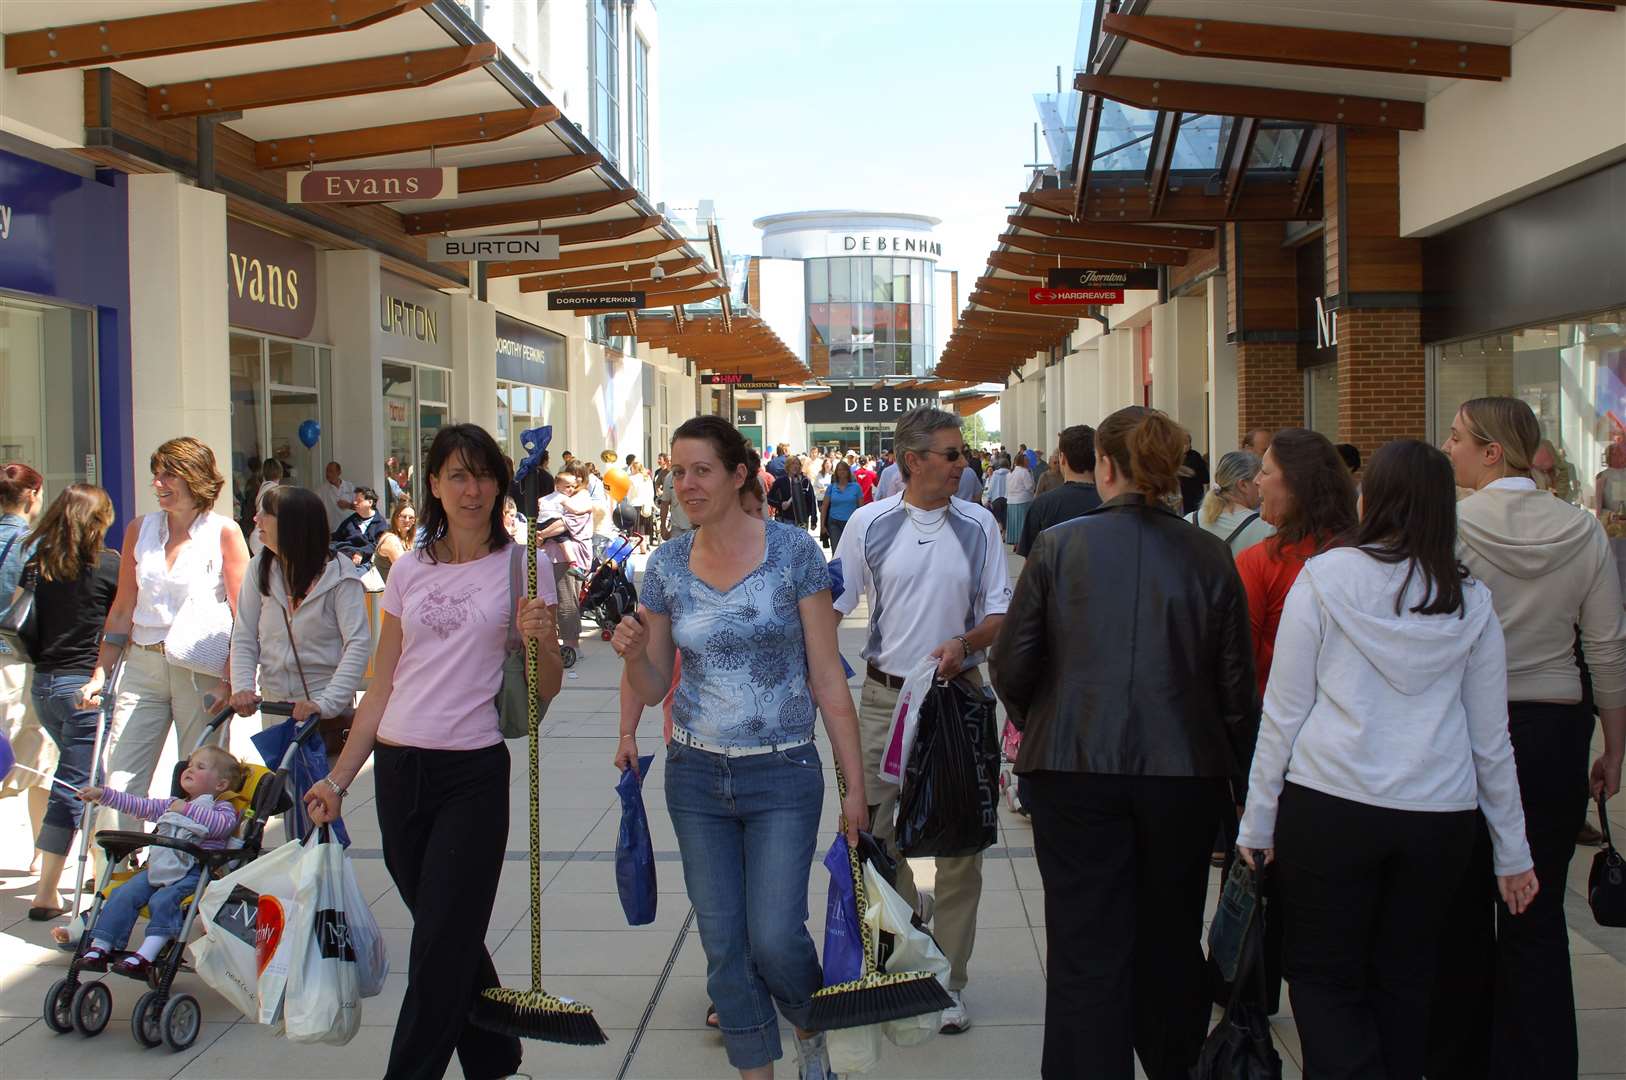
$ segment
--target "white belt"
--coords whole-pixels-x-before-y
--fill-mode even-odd
[[[726,757],[740,757],[755,756],[783,751],[806,745],[812,740],[806,739],[788,743],[780,743],[752,746],[724,746],[710,743],[697,737],[675,724],[672,731],[672,740],[691,748]]]

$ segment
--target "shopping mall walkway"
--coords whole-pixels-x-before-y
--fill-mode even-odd
[[[660,756],[649,779],[650,815],[661,889],[659,916],[651,927],[627,928],[615,892],[613,857],[618,818],[609,759],[616,742],[618,665],[608,647],[594,639],[545,719],[542,774],[543,952],[547,988],[590,1003],[609,1036],[609,1045],[589,1049],[527,1043],[525,1072],[539,1078],[713,1078],[729,1076],[719,1038],[704,1028],[704,960],[697,934],[689,926],[674,835],[664,807]],[[114,1019],[97,1039],[53,1035],[39,1018],[44,993],[66,965],[65,956],[46,946],[47,926],[26,921],[28,837],[21,800],[0,801],[0,1072],[9,1080],[36,1078],[366,1078],[380,1075],[406,975],[392,974],[383,996],[364,1002],[361,1033],[346,1047],[294,1045],[247,1021],[191,974],[176,981],[202,1001],[208,1025],[195,1046],[183,1055],[137,1047],[126,1021],[140,990],[136,983],[113,977]],[[975,1025],[966,1035],[938,1038],[911,1051],[887,1047],[876,1077],[1024,1079],[1038,1075],[1042,1034],[1046,932],[1040,882],[1026,820],[1006,813],[998,846],[988,853],[977,945],[967,997]],[[1582,849],[1572,867],[1570,907],[1584,1074],[1626,1074],[1626,931],[1599,931],[1579,895],[1592,849]],[[507,984],[522,987],[529,979],[524,747],[516,741],[509,857],[487,941]],[[381,860],[368,774],[353,787],[349,818],[358,875],[389,941],[393,969],[404,971],[410,923]],[[1301,1075],[1293,1019],[1284,1015],[1274,1022],[1288,1077]],[[810,866],[811,928],[821,942],[827,873]],[[841,627],[841,645],[850,661],[859,661],[863,607]],[[644,754],[659,746],[659,713],[651,709],[644,722]],[[828,820],[835,821],[834,773],[827,775]],[[795,1077],[794,1061],[781,1062],[776,1077]],[[1626,835],[1626,809],[1615,824]]]

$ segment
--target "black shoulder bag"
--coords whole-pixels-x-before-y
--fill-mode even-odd
[[[1243,520],[1225,539],[1227,547],[1246,529],[1260,517],[1260,513],[1255,511]]]
[[[1602,843],[1600,850],[1595,854],[1588,880],[1588,901],[1597,923],[1606,927],[1626,927],[1626,861],[1612,843],[1604,799],[1596,799]]]
[[[1244,876],[1233,873],[1225,887],[1234,902],[1243,900],[1237,893],[1251,889],[1251,898],[1235,905],[1238,909],[1227,913],[1222,899],[1222,913],[1216,916],[1216,931],[1223,916],[1232,924],[1242,921],[1242,935],[1232,991],[1223,1016],[1208,1036],[1191,1074],[1192,1080],[1282,1080],[1282,1062],[1272,1043],[1271,1029],[1264,1005],[1266,990],[1264,977],[1263,920],[1253,916],[1259,908],[1258,876],[1250,872]]]
[[[0,621],[0,641],[26,662],[34,659],[27,642],[37,638],[37,615],[34,602],[38,579],[38,563],[30,561],[24,569],[15,598],[0,598],[0,600],[13,600]],[[19,536],[14,536],[0,553],[0,564],[4,564]]]

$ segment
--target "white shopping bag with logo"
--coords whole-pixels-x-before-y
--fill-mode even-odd
[[[250,1020],[273,1025],[280,1024],[287,971],[288,931],[297,914],[295,898],[304,846],[290,841],[210,884],[199,900],[199,919],[205,936],[190,946],[195,969],[204,982],[223,996]]]
[[[285,1030],[290,1041],[346,1045],[359,1030],[361,1010],[357,956],[352,940],[344,877],[346,862],[343,847],[324,825],[307,838],[300,868],[298,891],[294,900],[303,919],[292,937],[284,1007]]]
[[[882,780],[896,784],[902,783],[917,730],[920,709],[931,688],[937,669],[937,660],[928,656],[907,675],[902,685],[883,747],[879,775]]]

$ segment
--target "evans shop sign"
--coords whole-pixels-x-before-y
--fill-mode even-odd
[[[888,391],[882,388],[838,387],[829,395],[804,402],[804,417],[807,422],[868,422],[891,423],[908,411],[921,406],[937,406],[940,402],[937,394],[896,391]]]

